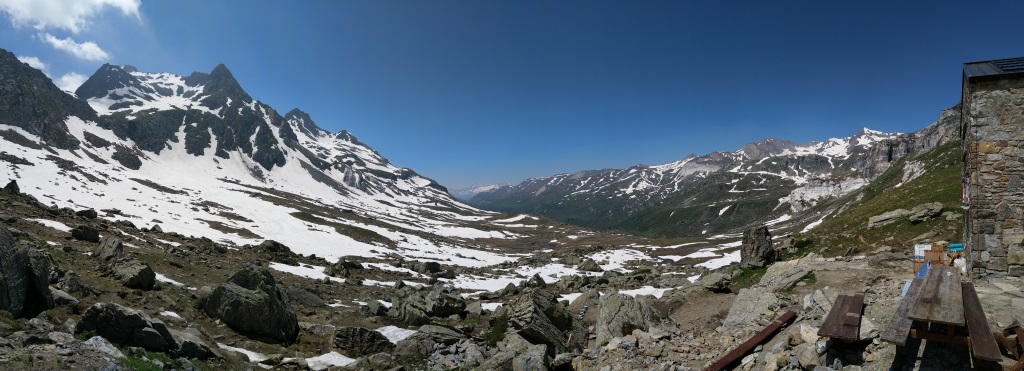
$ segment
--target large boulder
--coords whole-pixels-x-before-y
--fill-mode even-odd
[[[911,223],[919,223],[928,219],[940,216],[943,210],[944,205],[940,202],[933,202],[918,205],[913,208],[909,213],[907,217]]]
[[[402,322],[409,325],[418,326],[426,324],[430,322],[430,316],[427,309],[428,305],[422,295],[418,293],[414,293],[403,298],[396,297],[392,299],[393,306],[387,312],[388,317]]]
[[[297,256],[288,246],[273,240],[266,240],[262,243],[254,247],[254,251],[263,254],[271,260],[275,260],[284,264],[292,265],[296,265],[298,264],[296,260]]]
[[[17,180],[10,180],[6,186],[2,189],[5,191],[15,195],[20,194],[20,189],[16,181]]]
[[[149,265],[133,258],[125,258],[118,261],[114,264],[113,271],[114,276],[126,287],[134,289],[148,290],[152,289],[155,283],[155,273]]]
[[[566,307],[557,301],[557,296],[539,288],[525,288],[521,295],[508,304],[507,314],[510,326],[521,336],[533,344],[546,344],[552,347],[556,353],[572,352],[581,350],[586,344],[587,334],[580,321],[576,321]]]
[[[248,336],[268,339],[290,344],[295,341],[299,331],[297,317],[294,311],[288,303],[287,295],[278,287],[270,272],[265,268],[250,264],[235,272],[226,283],[219,286],[205,299],[204,310],[212,318],[219,319],[236,331]]]
[[[589,258],[584,258],[577,268],[578,270],[588,272],[602,272],[604,271],[594,260]]]
[[[624,294],[615,293],[605,297],[601,300],[596,329],[596,346],[603,346],[613,338],[631,334],[634,329],[639,329],[646,332],[660,319],[661,314],[646,303]]]
[[[93,332],[115,343],[125,345],[141,347],[151,351],[164,352],[176,351],[178,346],[173,336],[163,322],[131,308],[108,302],[94,304],[85,311],[76,327],[76,333]]]
[[[359,357],[377,353],[391,351],[394,347],[387,337],[377,331],[359,327],[346,327],[337,327],[334,334],[334,347],[341,353],[349,357]]]
[[[725,272],[719,271],[712,271],[712,272],[702,275],[698,281],[699,284],[709,291],[719,293],[726,293],[730,291],[731,279],[731,275]]]
[[[453,315],[460,315],[465,311],[466,307],[465,299],[460,295],[447,289],[440,285],[436,285],[432,289],[426,296],[427,310],[428,315],[435,317],[447,317]]]
[[[51,269],[50,258],[40,250],[31,250],[17,247],[13,235],[6,227],[0,226],[0,310],[6,310],[16,317],[32,317],[45,310],[54,307],[54,302],[48,286]]]
[[[216,348],[210,345],[214,341],[208,335],[194,328],[190,327],[184,331],[178,331],[170,328],[172,336],[178,344],[177,354],[189,358],[194,358],[203,360],[213,358],[223,358]]]
[[[397,355],[404,357],[425,357],[430,355],[437,346],[449,346],[457,343],[467,338],[463,333],[449,327],[436,325],[425,325],[419,328],[417,332],[397,343],[394,352]]]
[[[772,247],[772,242],[771,235],[766,225],[760,225],[760,226],[749,229],[744,232],[741,249],[741,265],[747,267],[763,267],[768,265],[775,261],[776,252]]]
[[[100,237],[99,232],[97,229],[87,226],[82,225],[75,228],[71,231],[72,237],[75,239],[84,241],[97,243],[100,242]]]
[[[124,256],[123,247],[123,243],[120,237],[112,236],[106,236],[100,241],[100,245],[93,251],[93,256],[94,256],[105,262],[114,262]]]
[[[906,217],[910,214],[910,211],[903,209],[897,209],[875,216],[869,217],[868,222],[868,228],[875,228],[883,226],[897,221],[902,219]]]

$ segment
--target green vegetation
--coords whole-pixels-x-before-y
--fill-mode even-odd
[[[904,220],[873,229],[867,229],[867,222],[870,217],[898,209],[911,209],[918,205],[933,202],[941,202],[944,206],[944,212],[963,213],[959,206],[961,197],[961,166],[959,156],[959,142],[951,142],[940,146],[932,151],[917,156],[909,161],[921,162],[925,171],[921,176],[897,187],[908,161],[900,160],[863,190],[863,199],[857,200],[857,194],[848,196],[836,202],[850,204],[848,208],[811,231],[804,238],[813,241],[811,249],[827,255],[841,255],[847,252],[872,251],[881,245],[902,246],[911,243],[913,239],[924,234],[934,232],[933,240],[958,241],[961,237],[961,223],[959,219],[951,220],[941,217],[914,224]]]
[[[787,287],[784,291],[787,293],[792,293],[796,288],[801,281],[808,285],[814,285],[817,281],[816,277],[813,271],[809,272],[799,279]]]
[[[0,310],[0,322],[10,327],[16,331],[20,331],[23,329],[21,323],[14,319],[13,315],[9,312],[4,310]]]
[[[373,243],[380,243],[393,246],[394,242],[376,232],[366,229],[346,224],[326,220],[306,212],[294,212],[289,214],[300,220],[315,224],[326,226],[333,227],[337,233],[348,236],[360,242]]]
[[[485,340],[488,346],[493,347],[504,338],[509,326],[509,318],[507,313],[503,312],[500,315],[496,316],[491,319],[491,325],[485,336]]]
[[[134,352],[126,351],[124,358],[119,359],[121,364],[131,370],[140,371],[159,371],[168,367],[172,369],[180,369],[182,366],[181,362],[171,358],[165,354],[152,352],[142,350],[138,350]]]
[[[768,267],[761,267],[759,268],[742,268],[739,274],[732,279],[732,283],[730,287],[731,291],[738,291],[743,288],[748,288],[758,283],[767,271]]]

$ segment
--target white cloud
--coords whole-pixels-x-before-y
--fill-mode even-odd
[[[68,92],[73,92],[85,82],[88,78],[87,76],[73,72],[71,72],[66,74],[55,80],[54,79],[54,84],[61,89]]]
[[[18,60],[29,65],[31,67],[39,70],[47,74],[48,66],[37,57],[25,56],[17,56]]]
[[[13,25],[17,27],[28,25],[42,31],[47,28],[62,29],[76,33],[88,27],[92,18],[108,7],[119,11],[126,16],[139,17],[140,0],[0,0],[0,10],[7,13]]]
[[[101,49],[98,45],[93,42],[87,42],[79,43],[70,38],[60,39],[48,33],[42,33],[38,36],[57,49],[65,51],[81,59],[92,61],[102,61],[110,58],[109,53]]]

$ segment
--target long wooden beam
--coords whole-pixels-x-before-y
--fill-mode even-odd
[[[793,320],[796,316],[796,312],[792,311],[788,311],[771,324],[756,334],[747,341],[740,345],[713,364],[706,369],[708,371],[717,371],[725,369],[733,363],[738,361],[758,345],[766,340],[776,332],[784,325]]]

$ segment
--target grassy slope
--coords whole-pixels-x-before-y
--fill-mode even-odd
[[[938,234],[929,240],[959,241],[961,237],[961,227],[962,219],[948,220],[942,217],[915,224],[905,220],[874,229],[867,229],[868,218],[896,209],[911,209],[917,205],[932,202],[943,202],[946,210],[963,215],[960,208],[961,190],[961,170],[959,142],[955,141],[909,159],[900,160],[863,190],[842,200],[850,205],[847,209],[802,236],[813,241],[810,249],[830,255],[843,254],[851,248],[861,251],[870,251],[882,246],[892,246],[898,248],[908,248],[914,238],[932,230]],[[910,160],[924,163],[925,171],[920,177],[894,188],[901,180],[904,168]]]

